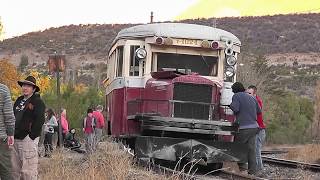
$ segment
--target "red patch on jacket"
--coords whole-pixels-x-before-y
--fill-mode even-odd
[[[29,104],[28,102],[27,109],[32,110],[34,109],[34,105],[30,103]]]

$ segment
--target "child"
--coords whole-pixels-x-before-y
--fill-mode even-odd
[[[83,127],[83,132],[84,130],[86,144],[85,145],[87,153],[90,154],[93,152],[94,146],[94,134],[95,124],[95,120],[93,116],[93,110],[89,108],[87,111],[87,116],[84,120]]]

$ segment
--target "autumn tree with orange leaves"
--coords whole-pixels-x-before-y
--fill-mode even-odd
[[[87,107],[94,107],[99,104],[103,104],[104,97],[102,91],[96,87],[88,87],[83,84],[79,84],[73,85],[65,83],[61,83],[61,90],[62,99],[61,99],[63,107],[67,109],[68,115],[68,119],[71,127],[81,127],[81,121],[86,114]],[[24,79],[30,75],[34,76],[40,89],[40,93],[45,103],[48,108],[52,108],[58,111],[57,106],[56,82],[55,78],[43,74],[38,71],[32,69],[23,74],[19,73],[14,65],[10,63],[10,60],[0,60],[0,82],[6,85],[10,88],[12,95],[13,100],[14,100],[21,95],[21,89],[16,81]]]
[[[21,76],[18,72],[15,66],[9,62],[10,61],[6,59],[2,59],[1,61],[0,59],[0,83],[2,83],[9,87],[9,88],[11,91],[14,100],[17,97],[20,92],[20,89],[18,84],[17,83]]]
[[[11,91],[12,95],[12,98],[15,99],[22,94],[19,86],[17,83],[18,80],[24,79],[28,76],[31,75],[35,77],[38,85],[40,89],[40,94],[42,95],[51,88],[51,82],[50,84],[51,79],[50,77],[46,75],[42,75],[42,74],[35,70],[30,70],[25,74],[20,74],[17,70],[16,66],[10,63],[8,59],[2,59],[4,60],[0,60],[0,83],[2,83],[8,86]]]
[[[3,25],[1,21],[1,17],[0,20],[0,42],[2,40],[3,36]]]

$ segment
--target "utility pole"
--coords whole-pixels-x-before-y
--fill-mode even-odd
[[[150,19],[150,23],[153,23],[153,19],[154,15],[153,17],[153,11],[151,11]]]
[[[60,72],[64,71],[65,69],[65,55],[56,54],[58,53],[56,52],[53,53],[55,54],[49,55],[48,65],[49,67],[49,72],[53,72],[56,74],[57,82],[57,93],[58,111],[58,118],[60,119],[58,124],[59,132],[58,137],[59,143],[59,147],[62,148],[63,146],[62,130],[61,121],[61,103],[60,84]]]
[[[212,21],[212,26],[215,28],[217,28],[217,21],[214,17]]]

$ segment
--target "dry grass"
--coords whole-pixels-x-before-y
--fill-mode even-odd
[[[90,156],[86,156],[68,151],[58,151],[54,153],[50,159],[40,159],[40,163],[39,172],[41,180],[53,180],[57,179],[74,180],[104,180],[108,179],[113,180],[122,180],[127,179],[131,180],[146,179],[150,180],[171,179],[180,179],[179,175],[172,175],[168,176],[155,174],[155,173],[149,170],[139,167],[134,164],[133,157],[123,150],[122,150],[120,145],[109,141],[102,144],[97,152]]]
[[[305,162],[314,163],[320,163],[320,144],[310,144],[303,146],[289,151],[284,157],[286,159],[301,161]]]

